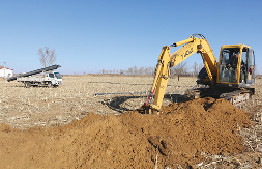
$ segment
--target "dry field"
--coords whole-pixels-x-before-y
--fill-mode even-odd
[[[146,92],[150,90],[153,79],[152,77],[116,76],[89,76],[65,76],[63,80],[63,84],[57,88],[33,87],[25,89],[22,83],[14,82],[9,83],[0,79],[0,124],[4,123],[16,128],[23,129],[34,126],[46,126],[67,124],[75,119],[81,124],[78,124],[75,120],[73,124],[46,134],[46,130],[36,129],[29,129],[24,135],[5,126],[0,127],[3,139],[14,140],[9,146],[8,140],[1,143],[5,147],[25,145],[25,150],[20,150],[21,154],[29,149],[36,149],[40,146],[39,150],[23,157],[25,159],[19,161],[25,166],[35,164],[31,159],[32,154],[53,151],[53,141],[55,138],[59,142],[68,141],[68,146],[75,145],[78,152],[78,146],[85,147],[81,140],[79,144],[75,140],[80,139],[86,139],[98,129],[95,138],[99,135],[100,129],[105,132],[97,142],[98,152],[104,152],[99,149],[104,146],[103,138],[107,137],[107,141],[111,144],[115,143],[110,141],[118,138],[111,138],[110,131],[119,132],[119,137],[121,134],[122,123],[130,124],[132,130],[128,129],[126,134],[119,143],[123,143],[122,140],[127,141],[124,137],[130,137],[133,145],[137,141],[139,134],[133,131],[137,128],[132,122],[127,111],[138,109],[144,104],[147,98]],[[204,163],[198,162],[196,168],[261,168],[261,165],[262,149],[262,79],[258,78],[256,84],[256,96],[242,109],[249,114],[254,125],[248,128],[244,128],[238,131],[246,148],[245,153],[221,155],[200,154],[204,157]],[[194,88],[196,79],[188,77],[183,77],[178,83],[177,79],[170,79],[165,100],[163,105],[168,105],[173,102],[179,102],[179,96],[187,89]],[[189,114],[195,111],[197,113],[208,113],[201,106],[192,104],[187,107],[187,105],[181,105],[181,110],[186,110]],[[148,118],[161,127],[155,129],[166,133],[166,139],[170,138],[168,130],[163,130],[160,123],[153,116]],[[144,145],[154,149],[149,151],[151,152],[158,151],[153,148],[155,144],[158,145],[157,141],[153,140],[149,141],[145,140]],[[51,158],[66,157],[63,153],[70,150],[63,146],[56,149],[62,152]],[[127,114],[118,118],[111,116],[107,118],[95,116],[94,114],[111,115]],[[138,126],[143,124],[138,122],[146,121],[145,117],[138,114],[134,114],[140,121],[135,122]],[[165,124],[173,124],[172,120],[166,120],[164,115],[159,118]],[[77,167],[79,159],[77,153],[74,157],[76,165],[69,163],[70,167]],[[141,135],[141,139],[144,139],[145,131],[155,132],[149,127],[142,132],[138,131]],[[181,115],[179,111],[166,117],[175,119]],[[158,160],[151,156],[151,160],[144,164],[151,166]],[[78,125],[83,127],[87,127],[89,132],[76,129]],[[86,158],[92,149],[83,151],[83,157]],[[98,93],[123,93],[119,94],[94,95]],[[229,114],[224,114],[221,107],[220,113],[221,117]],[[77,136],[82,131],[87,137]],[[43,154],[36,161],[41,162],[42,156],[49,158]],[[138,160],[136,164],[140,164],[138,156],[132,160]],[[15,152],[10,158],[17,159]],[[45,168],[49,164],[43,164],[41,168]],[[85,159],[84,164],[92,161]],[[11,168],[15,168],[15,164],[10,164]],[[229,108],[235,113],[239,111]],[[156,139],[160,135],[156,131]],[[7,148],[5,152],[13,152]],[[9,156],[5,162],[9,164]],[[0,153],[0,157],[5,157],[5,155]],[[79,121],[86,116],[83,122]],[[185,119],[190,124],[194,119],[192,121]],[[63,130],[63,135],[58,133]],[[189,119],[195,115],[192,113]],[[205,118],[213,118],[210,115]],[[105,127],[106,122],[110,126]],[[130,143],[124,143],[123,147]],[[222,124],[229,125],[224,123],[222,117]],[[178,157],[186,158],[183,155]],[[97,124],[93,122],[97,119]],[[119,123],[119,118],[123,121]],[[68,136],[67,132],[72,132]],[[225,147],[231,148],[227,144]],[[139,153],[135,153],[134,155],[139,155]],[[90,163],[91,166],[96,163]],[[110,166],[116,166],[115,163]],[[218,106],[223,104],[217,103]],[[131,113],[130,117],[134,118]],[[39,131],[39,135],[35,134]],[[38,135],[41,139],[37,139]],[[225,140],[228,140],[226,135]],[[182,167],[178,165],[177,168]]]
[[[81,76],[71,77],[66,76],[63,80],[63,84],[57,88],[34,87],[28,88],[24,88],[23,84],[15,81],[9,83],[3,80],[0,81],[0,123],[6,123],[12,126],[21,128],[39,125],[48,125],[68,123],[74,119],[79,119],[91,112],[98,114],[118,114],[130,110],[134,110],[142,106],[145,102],[147,98],[147,94],[142,92],[149,91],[152,84],[153,78],[147,77],[101,76]],[[196,79],[192,78],[181,78],[179,82],[175,79],[171,79],[167,89],[167,93],[180,93],[189,88],[192,88],[195,84]],[[116,95],[112,94],[99,96],[95,96],[96,93],[125,93]],[[165,99],[165,105],[171,103],[170,99]],[[108,105],[105,103],[112,103],[112,106]],[[115,98],[115,102],[111,100]]]

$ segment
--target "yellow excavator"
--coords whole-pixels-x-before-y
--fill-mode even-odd
[[[145,104],[146,107],[149,112],[156,111],[160,111],[162,106],[163,101],[168,81],[170,77],[170,68],[177,65],[193,54],[197,53],[201,54],[203,60],[204,66],[200,71],[198,77],[197,84],[204,86],[203,88],[192,89],[190,93],[190,97],[193,98],[209,96],[217,98],[224,98],[230,101],[233,105],[237,106],[246,100],[251,98],[255,93],[254,82],[255,84],[255,58],[254,51],[248,46],[242,44],[238,45],[228,45],[222,46],[220,54],[220,61],[216,63],[216,59],[205,37],[201,34],[193,34],[187,39],[174,43],[170,46],[164,46],[162,52],[157,61],[155,76],[148,100]],[[182,47],[172,54],[170,54],[171,48],[180,46]]]

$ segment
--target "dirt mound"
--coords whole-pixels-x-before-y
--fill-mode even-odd
[[[174,104],[164,108],[160,115],[148,115],[135,112],[126,113],[119,116],[106,116],[96,115],[92,113],[81,120],[76,120],[67,125],[54,127],[45,128],[37,127],[24,130],[13,129],[3,123],[0,127],[0,166],[4,168],[111,168],[153,168],[157,162],[157,166],[161,168],[165,166],[173,167],[194,165],[204,159],[200,153],[215,154],[240,153],[244,150],[241,139],[237,134],[240,127],[246,127],[250,125],[250,121],[249,116],[240,110],[236,109],[228,102],[222,99],[204,98],[206,99],[198,99],[178,105]]]

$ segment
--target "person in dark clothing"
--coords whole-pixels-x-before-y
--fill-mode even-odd
[[[236,80],[236,71],[238,60],[238,53],[235,53],[228,61],[227,67],[229,70],[229,76],[232,82],[235,82]]]
[[[232,55],[234,56],[229,59],[228,67],[231,68],[229,67],[236,68],[237,67],[238,59],[238,54],[234,53],[236,54]]]

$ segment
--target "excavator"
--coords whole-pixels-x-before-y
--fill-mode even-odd
[[[177,65],[192,55],[196,53],[200,54],[202,57],[204,66],[200,71],[198,77],[197,84],[202,87],[193,89],[185,92],[186,97],[194,98],[205,97],[224,98],[230,101],[233,105],[237,107],[250,98],[255,94],[255,90],[254,86],[255,82],[255,56],[252,48],[243,44],[222,46],[218,63],[206,38],[201,34],[194,34],[184,40],[173,43],[171,46],[164,46],[162,52],[159,56],[157,62],[154,81],[147,101],[145,104],[148,113],[157,112],[161,110],[165,93],[170,75],[170,68]],[[175,52],[171,54],[171,48],[177,47],[181,47]]]

